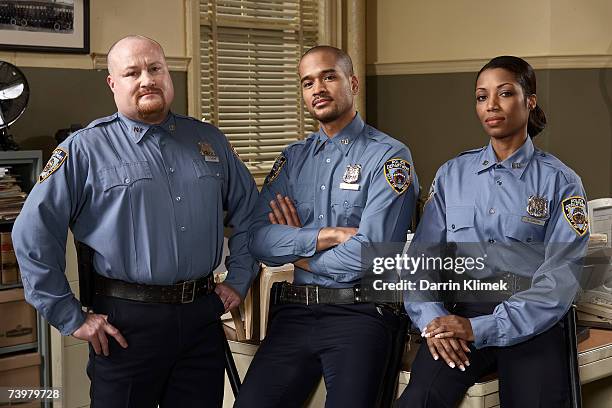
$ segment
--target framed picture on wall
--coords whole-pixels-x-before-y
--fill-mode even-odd
[[[89,54],[89,0],[2,0],[0,4],[0,49],[36,52],[73,53]]]

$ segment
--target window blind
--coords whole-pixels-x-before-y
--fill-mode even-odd
[[[316,123],[303,107],[297,70],[300,56],[309,48],[317,44],[318,24],[318,0],[200,0],[200,79],[202,117],[222,130],[254,176],[264,176],[270,169],[275,159],[286,145],[300,139],[316,129]]]

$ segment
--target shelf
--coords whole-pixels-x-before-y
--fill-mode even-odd
[[[38,347],[38,342],[32,342],[34,343],[29,343],[12,346],[4,347],[0,347],[0,355],[2,355],[16,352],[25,351],[36,350]]]
[[[22,283],[14,283],[16,284],[12,284],[4,285],[0,284],[0,290],[11,289],[17,288],[21,288],[23,287]]]

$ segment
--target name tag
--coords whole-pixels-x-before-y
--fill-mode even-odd
[[[210,162],[219,162],[219,160],[218,156],[213,156],[207,155],[204,157],[205,161]]]
[[[545,224],[545,220],[524,216],[521,219],[523,222],[530,223],[537,225],[544,226]]]
[[[343,182],[339,184],[339,188],[345,190],[350,190],[357,191],[360,189],[360,185],[358,184],[356,184],[346,183]]]

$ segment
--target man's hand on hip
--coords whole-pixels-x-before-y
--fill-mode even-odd
[[[96,354],[98,355],[102,352],[105,356],[109,356],[109,350],[107,334],[115,338],[115,339],[123,348],[127,348],[128,346],[127,342],[117,328],[107,322],[108,316],[102,314],[88,313],[85,322],[71,335],[78,339],[88,341],[92,346]]]

